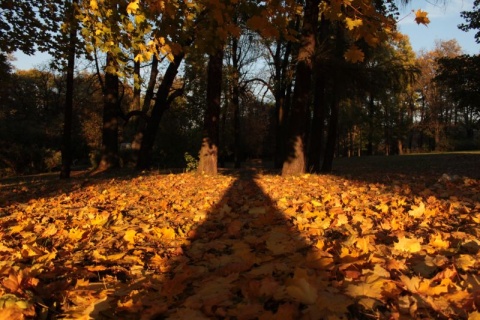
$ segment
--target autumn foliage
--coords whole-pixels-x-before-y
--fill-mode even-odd
[[[92,319],[151,319],[156,317],[178,319],[229,318],[246,319],[394,319],[431,318],[478,319],[480,303],[479,251],[480,183],[478,179],[445,174],[432,180],[418,175],[391,174],[358,179],[329,175],[306,175],[287,178],[251,170],[225,172],[214,177],[191,174],[144,174],[133,177],[97,178],[80,177],[62,185],[1,185],[0,230],[0,319],[54,319],[59,318]]]

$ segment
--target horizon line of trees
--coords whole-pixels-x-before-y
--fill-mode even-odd
[[[75,159],[98,166],[102,170],[129,164],[138,168],[185,166],[186,155],[199,154],[198,172],[216,174],[218,166],[230,161],[238,168],[246,157],[270,158],[283,175],[331,171],[334,156],[397,154],[416,151],[470,149],[479,148],[480,108],[478,104],[480,64],[478,56],[465,56],[455,40],[438,42],[434,50],[415,56],[407,37],[395,31],[396,6],[388,1],[347,1],[340,6],[317,0],[269,2],[260,4],[249,0],[221,1],[80,1],[20,1],[1,6],[0,16],[5,18],[0,30],[29,25],[22,34],[5,32],[0,35],[0,70],[2,82],[0,93],[0,138],[0,167],[13,173],[61,168],[61,178],[68,178]],[[37,49],[55,53],[51,69],[14,72],[6,54],[15,49],[30,53]],[[41,45],[33,40],[39,31],[52,36]],[[26,15],[24,10],[36,8],[37,15]],[[478,25],[470,24],[465,29],[478,29]]]

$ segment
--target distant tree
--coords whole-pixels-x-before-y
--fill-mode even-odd
[[[0,120],[6,111],[6,103],[10,89],[11,78],[13,69],[12,65],[7,54],[0,52]]]
[[[462,11],[461,13],[461,17],[465,19],[466,23],[461,24],[458,26],[461,30],[466,31],[473,30],[477,30],[475,37],[477,43],[480,43],[480,0],[475,0],[474,3],[473,10],[471,11]]]
[[[66,68],[67,76],[67,90],[64,105],[64,129],[62,145],[62,157],[61,178],[69,178],[72,158],[71,151],[72,112],[74,60],[77,53],[77,38],[76,34],[77,24],[75,16],[78,0],[67,1],[59,0],[40,1],[36,0],[27,1],[22,0],[18,1],[1,1],[0,6],[0,31],[0,50],[7,52],[19,50],[27,54],[32,54],[36,51],[49,52],[55,59],[55,63],[59,69]]]
[[[437,41],[435,49],[420,55],[418,61],[421,72],[415,87],[419,96],[418,106],[416,116],[418,120],[414,124],[418,129],[420,136],[419,146],[424,148],[425,141],[427,149],[439,151],[450,148],[447,137],[452,126],[451,125],[454,120],[456,105],[454,101],[447,95],[449,90],[443,83],[433,81],[439,71],[439,66],[438,61],[442,58],[453,58],[459,56],[462,52],[461,48],[456,40],[449,40],[447,41]]]
[[[455,103],[455,107],[452,121],[455,126],[463,126],[466,134],[466,138],[471,141],[474,137],[474,130],[479,128],[480,114],[480,107],[478,103],[480,100],[480,56],[461,55],[453,58],[440,58],[438,61],[439,69],[434,80],[438,83],[447,88],[447,94]]]
[[[52,40],[60,29],[63,11],[63,1],[22,0],[12,1],[1,0],[0,3],[0,51],[10,53],[19,50],[27,54],[32,54],[37,50],[44,51],[48,51],[53,48],[53,44]]]

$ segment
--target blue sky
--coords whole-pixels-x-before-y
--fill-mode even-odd
[[[465,32],[456,27],[466,21],[460,15],[460,11],[472,11],[473,7],[473,0],[439,0],[437,5],[433,1],[415,0],[404,8],[401,7],[401,19],[399,26],[401,32],[408,35],[413,48],[417,52],[423,49],[428,51],[434,48],[435,44],[435,40],[447,40],[456,39],[466,54],[480,54],[480,45],[476,43],[474,37],[475,31]],[[414,22],[415,15],[411,10],[415,11],[419,9],[428,12],[428,16],[431,22],[428,26],[418,25]]]
[[[473,7],[473,0],[439,0],[437,5],[435,2],[422,0],[414,0],[404,8],[400,4],[401,12],[399,27],[402,33],[409,35],[413,49],[417,52],[423,49],[427,51],[433,49],[435,44],[435,40],[445,40],[456,39],[466,54],[480,54],[480,45],[476,43],[474,37],[475,31],[464,32],[457,28],[457,25],[466,22],[460,16],[460,11],[471,11]],[[13,62],[14,66],[18,69],[29,69],[40,65],[50,60],[48,55],[39,53],[33,56],[27,56],[21,53],[15,53],[17,60]],[[428,26],[418,25],[414,22],[415,14],[411,12],[419,9],[427,12],[431,22]]]

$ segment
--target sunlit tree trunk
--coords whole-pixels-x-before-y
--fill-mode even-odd
[[[207,103],[204,120],[204,125],[201,149],[199,153],[199,161],[198,172],[211,175],[217,175],[218,152],[219,132],[219,123],[221,96],[223,56],[224,54],[223,48],[210,55],[207,70]]]

